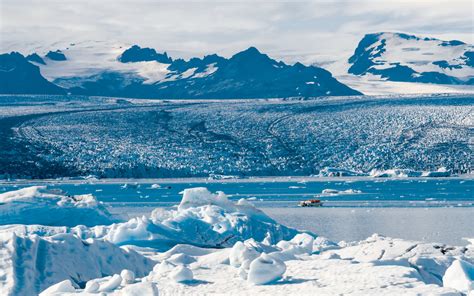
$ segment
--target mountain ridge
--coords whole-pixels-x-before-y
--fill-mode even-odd
[[[30,53],[25,61],[39,68],[47,79],[68,93],[80,95],[90,95],[173,99],[184,98],[215,99],[252,98],[303,97],[353,95],[360,95],[361,93],[337,81],[330,72],[316,66],[306,66],[300,63],[289,65],[271,58],[254,47],[250,47],[227,58],[214,54],[187,60],[170,58],[166,52],[160,53],[154,49],[133,45],[128,48],[117,48],[106,55],[100,52],[86,52],[90,47],[77,48],[74,43],[65,49],[51,50],[43,57],[36,53]]]

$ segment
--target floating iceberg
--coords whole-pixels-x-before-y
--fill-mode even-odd
[[[321,169],[318,176],[323,177],[340,177],[359,176],[367,176],[367,174],[361,172],[344,169],[329,167],[328,167]]]
[[[342,190],[330,189],[324,189],[321,194],[324,195],[343,195],[354,194],[358,194],[362,193],[362,191],[353,189]]]
[[[446,168],[442,167],[435,171],[418,171],[406,169],[398,169],[380,170],[374,169],[368,174],[372,177],[379,178],[396,178],[419,177],[448,177],[452,175]]]
[[[169,209],[157,208],[152,212],[150,217],[141,217],[133,218],[126,222],[88,227],[81,225],[74,227],[45,227],[34,225],[0,227],[0,232],[13,231],[27,235],[45,235],[49,236],[64,232],[74,234],[83,239],[103,239],[117,245],[131,245],[154,248],[158,250],[167,250],[178,244],[187,244],[196,246],[218,248],[233,246],[236,242],[252,238],[258,241],[266,240],[272,243],[293,238],[299,231],[282,225],[276,222],[243,198],[236,203],[229,200],[225,194],[221,192],[214,194],[210,192],[205,188],[193,188],[184,190],[182,200],[178,207]],[[23,217],[23,213],[16,218],[18,223],[30,224],[20,219],[34,219],[38,224],[71,226],[76,224],[66,220],[59,220],[46,217],[42,218],[48,211],[49,203],[37,203],[39,205],[29,210],[30,216],[38,216],[43,219]],[[91,217],[89,223],[95,225],[98,219],[92,220],[96,216],[107,217],[106,212],[99,203],[95,208],[90,207]],[[92,214],[93,209],[97,210],[97,214]],[[83,208],[73,208],[75,212]],[[56,200],[55,194],[51,200]],[[64,196],[58,196],[59,200]]]
[[[73,196],[67,195],[59,190],[55,190],[49,189],[45,186],[33,186],[0,194],[0,225],[13,224],[35,224],[55,226],[70,226],[83,225],[87,226],[102,225],[107,225],[119,220],[110,214],[105,207],[90,194]]]
[[[252,238],[258,241],[268,240],[273,243],[286,239],[292,239],[299,231],[279,224],[245,200],[241,199],[236,203],[231,202],[224,193],[220,192],[213,194],[205,188],[191,188],[183,191],[182,201],[176,209],[155,209],[149,218],[145,217],[135,218],[124,223],[120,223],[105,227],[100,226],[90,230],[94,233],[106,233],[105,239],[117,245],[134,245],[159,249],[168,249],[178,244],[187,244],[204,247],[211,247],[216,248],[233,246],[236,242]]]

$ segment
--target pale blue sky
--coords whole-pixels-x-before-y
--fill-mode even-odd
[[[116,1],[104,0],[99,1],[55,0],[0,0],[1,49],[12,43],[43,42],[47,44],[65,40],[75,42],[89,39],[100,40],[114,40],[139,44],[184,57],[214,53],[228,56],[249,46],[255,46],[271,55],[288,61],[321,62],[344,56],[353,51],[359,40],[365,33],[383,31],[400,31],[447,39],[458,39],[474,44],[473,25],[473,0],[451,0],[447,1],[421,0],[388,1],[374,0],[350,1],[346,0],[324,1],[319,0],[286,2],[280,1]]]

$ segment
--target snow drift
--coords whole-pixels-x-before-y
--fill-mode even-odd
[[[55,190],[49,189],[45,186],[33,186],[0,194],[0,225],[13,224],[35,224],[55,226],[69,226],[84,225],[88,226],[101,225],[107,225],[117,221],[95,197],[89,194],[72,196],[66,195],[59,190]]]

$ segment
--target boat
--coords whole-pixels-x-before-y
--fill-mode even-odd
[[[318,199],[309,199],[311,200],[300,201],[299,204],[300,207],[320,207],[324,204]]]

